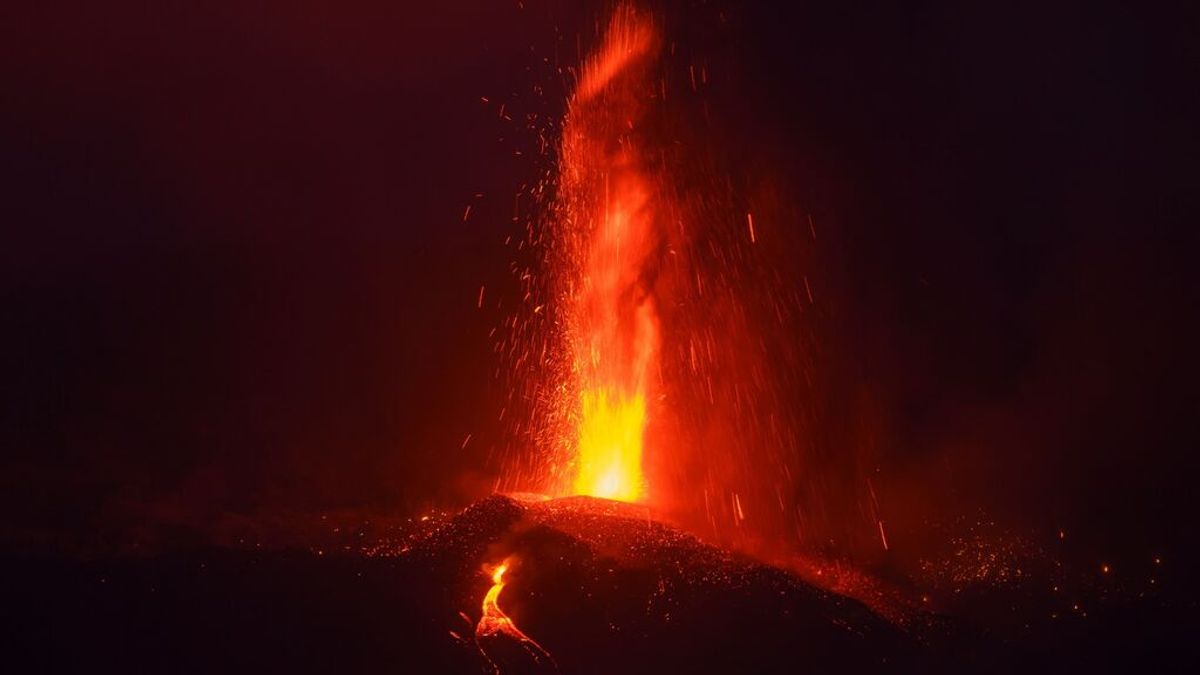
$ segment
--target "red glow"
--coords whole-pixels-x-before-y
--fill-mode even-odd
[[[630,501],[642,501],[647,493],[643,456],[649,402],[653,399],[658,366],[659,320],[654,298],[644,279],[644,268],[656,249],[656,196],[645,171],[639,141],[641,66],[653,56],[657,39],[649,18],[624,5],[616,11],[600,48],[586,63],[565,120],[561,148],[560,190],[557,213],[568,250],[568,269],[559,272],[570,281],[564,302],[571,365],[569,389],[577,394],[564,400],[574,421],[570,484],[559,491]]]
[[[487,654],[480,640],[498,635],[503,635],[517,642],[535,660],[550,659],[550,655],[542,646],[522,632],[513,621],[499,606],[499,597],[505,587],[505,575],[515,560],[511,556],[500,563],[487,569],[493,584],[486,594],[482,604],[482,614],[475,631],[476,640],[486,658]],[[500,672],[497,666],[495,671]]]
[[[787,213],[808,246],[816,239],[813,219],[789,212],[788,200],[771,189],[751,196],[733,185],[738,168],[722,152],[729,142],[706,127],[704,91],[713,80],[705,63],[685,63],[669,49],[662,18],[626,4],[618,5],[582,62],[560,129],[549,128],[557,142],[546,145],[555,165],[545,183],[529,191],[541,206],[517,252],[532,251],[536,259],[513,261],[523,291],[522,308],[511,316],[497,345],[515,376],[509,403],[499,416],[516,431],[495,488],[500,491],[536,491],[555,496],[588,495],[650,505],[660,515],[723,543],[754,551],[789,549],[807,537],[828,541],[836,515],[867,514],[856,527],[856,540],[877,549],[887,547],[877,504],[865,509],[865,484],[852,487],[849,475],[829,480],[812,472],[805,453],[822,452],[803,436],[816,427],[807,404],[816,387],[807,328],[798,322],[819,291],[797,268],[797,245],[777,226]]]

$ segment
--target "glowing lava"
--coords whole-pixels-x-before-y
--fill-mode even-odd
[[[573,409],[575,445],[570,483],[560,492],[639,502],[648,495],[643,466],[644,441],[653,393],[660,341],[658,314],[647,276],[663,239],[657,228],[652,181],[648,177],[638,139],[648,66],[657,51],[657,35],[649,18],[625,4],[618,8],[598,50],[586,61],[564,123],[556,216],[566,250],[564,303],[575,400],[566,401]]]
[[[499,416],[511,436],[498,455],[497,492],[532,491],[553,497],[588,496],[641,504],[719,542],[768,555],[788,555],[791,545],[842,538],[848,521],[854,523],[854,546],[881,546],[877,500],[858,476],[876,446],[870,420],[852,424],[841,418],[845,401],[825,404],[826,391],[843,391],[827,378],[815,347],[819,324],[806,265],[815,257],[816,233],[811,217],[801,220],[784,187],[765,166],[743,171],[738,163],[748,157],[738,145],[741,109],[730,67],[712,79],[704,53],[682,48],[668,34],[669,13],[653,14],[620,1],[576,72],[577,78],[561,123],[538,128],[538,141],[554,164],[546,179],[517,195],[537,204],[509,265],[522,297],[501,326],[494,349],[507,364],[506,403]]]
[[[493,585],[485,595],[482,605],[482,615],[476,627],[475,635],[477,641],[499,635],[504,635],[514,640],[524,648],[535,660],[550,659],[550,655],[543,647],[519,630],[509,616],[499,607],[498,600],[505,585],[504,576],[512,564],[511,556],[490,570]],[[484,651],[481,642],[480,649]]]
[[[646,416],[644,395],[639,393],[632,396],[614,392],[599,389],[583,391],[579,444],[579,466],[573,485],[575,493],[625,501],[638,501],[645,492],[641,463]]]

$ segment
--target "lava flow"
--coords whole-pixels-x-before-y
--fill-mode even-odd
[[[562,485],[559,492],[641,502],[648,495],[643,466],[644,440],[654,394],[659,342],[659,317],[647,278],[649,264],[659,247],[653,191],[637,139],[643,81],[637,75],[654,56],[658,40],[651,20],[626,5],[617,9],[602,45],[585,65],[568,110],[562,135],[559,192],[555,217],[566,249],[564,304],[574,400],[566,399],[573,408],[575,448],[569,485]]]
[[[480,640],[502,634],[515,641],[536,661],[543,659],[552,660],[548,652],[538,643],[523,633],[499,606],[498,599],[505,586],[504,575],[510,568],[512,561],[511,556],[491,569],[492,586],[485,595],[482,605],[482,615],[476,627],[475,637],[486,657],[486,653]]]

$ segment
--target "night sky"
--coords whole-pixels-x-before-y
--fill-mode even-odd
[[[346,509],[404,512],[431,503],[460,506],[489,492],[496,469],[487,452],[503,441],[490,331],[501,315],[475,307],[480,286],[505,289],[514,194],[548,168],[531,135],[497,114],[498,102],[521,114],[561,115],[567,88],[551,64],[578,62],[575,35],[590,35],[595,6],[532,0],[524,2],[340,3],[47,3],[2,9],[0,125],[4,197],[0,205],[0,285],[4,322],[0,538],[8,547],[84,546],[174,532],[195,536],[225,517]],[[800,3],[783,15],[776,4],[674,2],[668,15],[699,33],[726,87],[713,96],[718,126],[751,166],[766,167],[820,234],[812,272],[829,405],[865,409],[878,438],[877,479],[887,517],[913,533],[931,516],[984,513],[1020,529],[1068,530],[1099,555],[1184,554],[1194,512],[1196,251],[1198,11],[1161,14],[1082,3]]]

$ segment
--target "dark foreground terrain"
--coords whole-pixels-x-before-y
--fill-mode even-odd
[[[7,672],[490,672],[634,673],[639,672],[961,672],[1161,670],[1181,665],[1187,622],[1127,613],[1094,623],[1085,633],[1013,644],[966,628],[949,618],[927,617],[919,631],[894,625],[855,601],[816,588],[787,573],[733,556],[659,523],[633,507],[583,498],[528,503],[497,495],[382,551],[228,547],[193,548],[187,552],[84,561],[39,557],[7,557],[2,582],[6,661],[23,667]],[[510,560],[499,605],[521,630],[551,655],[539,658],[504,635],[475,640],[475,626],[492,579],[484,567]]]

